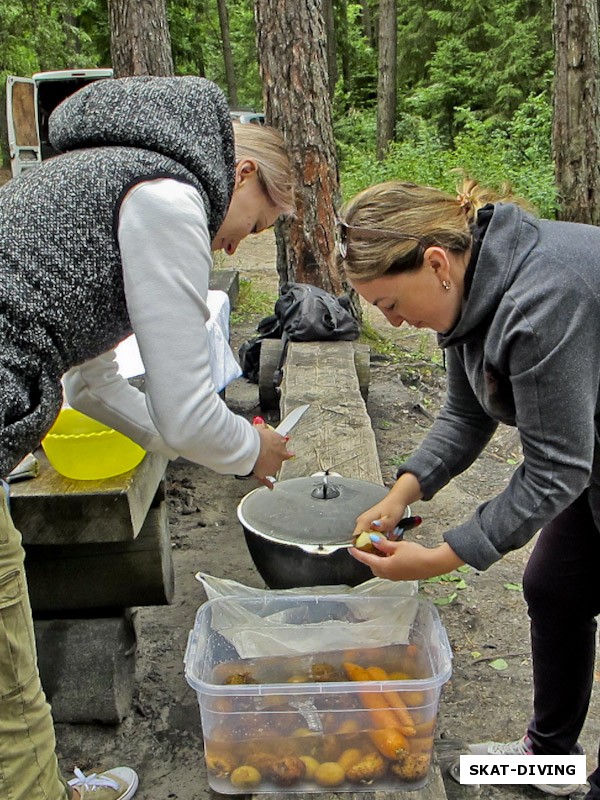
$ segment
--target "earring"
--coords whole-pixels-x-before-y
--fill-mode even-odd
[[[451,288],[451,284],[449,281],[445,280],[443,282],[442,280],[442,285],[445,290],[450,290]]]

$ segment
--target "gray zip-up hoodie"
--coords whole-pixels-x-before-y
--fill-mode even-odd
[[[513,204],[497,204],[494,209],[477,258],[472,282],[456,327],[438,338],[447,353],[448,378],[446,403],[420,448],[402,465],[400,472],[411,472],[417,476],[426,500],[472,463],[489,441],[499,422],[518,427],[524,458],[503,492],[480,506],[469,520],[444,534],[444,539],[463,560],[479,569],[486,569],[507,552],[519,548],[589,487],[590,503],[596,524],[600,527],[599,377],[600,373],[600,229],[592,226],[535,219]]]
[[[168,177],[192,185],[202,196],[212,239],[227,211],[234,185],[235,161],[233,130],[226,98],[216,85],[199,77],[170,78],[140,77],[96,81],[65,100],[50,117],[50,137],[55,147],[66,152],[9,181],[0,191],[0,477],[6,475],[26,453],[35,448],[56,417],[62,401],[60,378],[69,369],[107,351],[131,333],[116,227],[121,200],[132,186],[155,177]]]

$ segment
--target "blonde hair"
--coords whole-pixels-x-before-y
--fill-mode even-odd
[[[465,252],[472,244],[471,226],[476,219],[477,211],[488,203],[504,201],[517,202],[525,207],[525,202],[514,197],[507,185],[497,192],[483,188],[474,180],[464,178],[457,188],[457,195],[452,195],[435,188],[397,181],[381,183],[363,190],[342,207],[341,220],[352,228],[347,231],[347,253],[343,263],[343,268],[348,278],[357,282],[371,280],[383,275],[415,270],[421,266],[425,247],[437,245],[456,252]],[[360,227],[381,230],[381,236],[360,236]],[[414,237],[406,240],[392,237],[394,232]],[[390,231],[390,236],[385,235],[386,230]]]
[[[280,209],[282,214],[289,215],[294,214],[293,186],[290,160],[281,134],[275,128],[251,123],[233,123],[234,130],[236,159],[250,158],[257,162],[260,180],[271,201]]]

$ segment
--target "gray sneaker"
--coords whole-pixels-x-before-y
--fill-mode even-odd
[[[470,744],[467,746],[470,753],[476,755],[505,755],[510,756],[529,755],[533,755],[532,743],[528,736],[523,736],[521,739],[507,743],[503,743],[491,741]]]
[[[468,745],[468,749],[471,754],[478,755],[506,755],[510,756],[519,755],[534,755],[531,741],[526,734],[521,739],[507,743],[503,743],[490,741],[472,744]],[[581,784],[550,784],[532,783],[531,785],[548,795],[565,797],[570,795],[582,787]],[[455,777],[451,770],[452,777]],[[584,752],[580,747],[580,752]]]

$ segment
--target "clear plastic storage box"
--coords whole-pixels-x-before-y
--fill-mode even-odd
[[[451,674],[451,649],[435,606],[416,597],[358,597],[350,595],[299,595],[273,592],[262,598],[227,597],[210,600],[199,609],[185,656],[186,679],[197,694],[204,740],[207,773],[211,788],[220,793],[362,791],[418,789],[428,780],[440,693]]]

